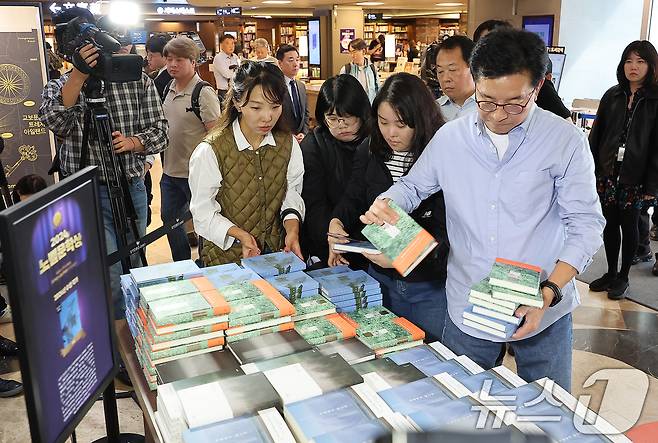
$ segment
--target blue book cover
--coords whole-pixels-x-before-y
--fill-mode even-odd
[[[120,276],[120,285],[126,299],[130,299],[134,300],[134,304],[138,306],[139,298],[139,292],[133,281],[133,280],[130,274],[125,274]]]
[[[381,391],[377,394],[386,402],[393,411],[407,415],[418,410],[422,410],[430,405],[452,400],[453,398],[450,394],[440,388],[440,384],[432,378],[425,378],[410,383]]]
[[[542,395],[544,388],[538,384],[533,382],[534,383],[528,383],[519,387],[507,389],[499,392],[496,396],[510,396],[515,398],[515,401],[506,400],[505,405],[514,405],[519,410],[527,408],[526,404],[532,403],[536,399]],[[534,406],[535,407],[550,405],[547,401],[543,401]]]
[[[196,264],[193,260],[184,260],[182,261],[154,265],[146,267],[130,269],[130,274],[137,287],[147,286],[172,281],[188,279],[202,275],[201,269]]]
[[[292,418],[306,438],[310,440],[318,436],[347,428],[351,428],[369,422],[374,418],[356,398],[346,390],[343,389],[319,396],[286,405],[286,418]]]
[[[398,365],[410,363],[423,372],[426,376],[433,376],[443,372],[449,372],[445,370],[446,366],[441,364],[445,362],[445,360],[437,354],[431,350],[425,345],[416,347],[400,351],[387,355],[387,357],[394,361]]]
[[[461,429],[474,431],[478,430],[476,425],[481,411],[472,409],[476,404],[467,398],[463,398],[432,405],[425,408],[412,412],[408,416],[421,430],[426,432],[444,429]],[[489,425],[492,420],[487,420]]]
[[[303,271],[306,267],[304,262],[292,252],[277,252],[275,253],[267,254],[246,258],[241,260],[242,266],[252,270],[263,278],[271,277],[283,274],[287,274],[292,272]]]
[[[204,269],[204,274],[213,285],[218,289],[227,286],[247,281],[259,280],[262,278],[250,269],[244,269],[238,267],[238,269],[221,272],[211,272],[206,274]]]
[[[234,263],[229,263],[207,267],[201,269],[204,276],[208,277],[209,276],[215,274],[221,274],[228,273],[239,270],[243,269],[238,264]]]
[[[537,426],[554,440],[561,443],[594,443],[609,442],[610,440],[599,435],[591,434],[583,434],[577,430],[574,424],[574,413],[565,411],[557,406],[550,410],[542,410],[541,415],[553,417],[559,417],[560,421],[550,421],[536,420],[530,422]],[[535,411],[530,413],[524,412],[519,412],[518,416],[529,415],[540,415]]]
[[[380,437],[390,434],[390,432],[378,419],[374,419],[369,422],[318,436],[313,439],[314,443],[373,443]]]
[[[328,276],[352,271],[347,265],[339,265],[339,266],[323,268],[309,271],[305,271],[307,275],[315,279],[319,277]]]
[[[478,393],[486,387],[488,390],[488,394],[493,396],[512,387],[503,382],[493,371],[489,370],[473,375],[455,374],[452,376],[465,386],[471,393]]]
[[[303,272],[302,271],[265,278],[270,283],[285,297],[292,301],[307,296],[319,295],[319,283]]]
[[[353,301],[348,303],[335,303],[336,308],[337,312],[352,312],[363,309],[382,306],[382,300],[381,294],[375,298],[365,297],[360,300],[358,304],[354,303]]]
[[[382,295],[380,286],[369,290],[362,291],[355,294],[350,292],[345,294],[339,295],[328,295],[322,294],[328,299],[335,303],[349,302],[350,301],[354,302],[356,297],[361,297],[366,296],[374,298]]]
[[[362,270],[358,270],[316,278],[320,284],[322,292],[330,296],[368,291],[380,287],[379,282]]]
[[[187,430],[183,432],[183,441],[186,443],[212,443],[223,442],[264,443],[273,442],[267,430],[257,416],[244,416],[209,425]]]
[[[462,322],[464,325],[506,340],[510,339],[517,329],[517,325],[494,318],[475,313],[473,311],[473,305],[468,305],[463,312],[463,318]]]

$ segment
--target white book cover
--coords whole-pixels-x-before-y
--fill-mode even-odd
[[[480,324],[488,327],[488,328],[497,330],[504,333],[505,329],[503,325],[498,322],[493,321],[483,316],[477,315],[467,311],[463,311],[463,318]]]
[[[473,308],[473,313],[493,318],[509,323],[513,324],[517,326],[521,323],[522,318],[511,315],[503,314],[503,313],[488,309],[480,306],[474,305]]]
[[[301,364],[296,363],[290,365],[266,371],[264,373],[268,380],[280,396],[284,404],[292,403],[316,396],[322,395],[322,390]]]
[[[270,408],[259,411],[258,414],[268,431],[274,443],[296,443],[296,442],[291,432],[280,413],[274,408]]]
[[[464,317],[463,322],[464,326],[465,325],[489,334],[505,339],[506,337],[505,333],[476,322],[470,320]]]
[[[356,394],[368,407],[373,414],[378,418],[393,414],[393,410],[388,405],[377,393],[377,392],[364,382],[360,384],[354,385],[351,388]]]
[[[486,300],[482,298],[478,298],[472,296],[468,298],[468,302],[474,305],[479,306],[502,313],[508,315],[513,315],[518,305],[514,303],[496,299],[490,299]],[[507,304],[506,307],[498,303],[499,301]],[[511,305],[511,307],[507,305]]]
[[[501,365],[491,369],[495,372],[502,378],[511,384],[515,387],[519,387],[528,383],[523,379],[506,367]]]
[[[457,355],[451,350],[439,341],[434,341],[436,342],[429,343],[429,346],[436,351],[437,351],[440,356],[441,356],[446,360],[454,359]]]
[[[191,429],[233,418],[233,412],[227,398],[218,382],[214,382],[206,384],[192,387],[178,391],[178,396],[181,402],[187,423],[190,429]]]

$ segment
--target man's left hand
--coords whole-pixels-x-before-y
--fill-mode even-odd
[[[513,339],[521,339],[537,330],[544,315],[554,297],[554,294],[550,288],[543,288],[542,293],[544,300],[544,306],[541,308],[531,307],[522,305],[515,311],[515,316],[520,318],[525,317],[525,320],[523,324],[512,336]]]
[[[127,137],[123,135],[120,131],[114,131],[112,134],[115,153],[136,152],[141,152],[145,149],[141,144],[136,137]]]

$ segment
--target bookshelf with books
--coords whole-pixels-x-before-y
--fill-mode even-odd
[[[242,42],[243,54],[248,55],[251,51],[251,47],[252,43],[256,38],[256,32],[257,24],[254,22],[248,22],[244,24],[242,35]]]

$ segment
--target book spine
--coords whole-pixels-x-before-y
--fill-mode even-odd
[[[280,332],[290,330],[294,328],[294,322],[289,322],[283,324],[272,327],[254,330],[233,335],[227,335],[225,339],[227,343],[234,343],[238,341],[246,339],[271,333]]]
[[[208,308],[189,312],[185,312],[169,315],[162,318],[158,318],[153,315],[151,310],[149,314],[156,326],[166,326],[174,324],[178,324],[187,323],[216,316],[212,308]]]
[[[225,315],[230,312],[230,308],[229,304],[216,289],[202,291],[201,294],[211,307],[215,316]]]
[[[222,325],[221,323],[199,327],[193,327],[189,329],[174,332],[166,334],[159,334],[154,330],[149,322],[148,330],[146,336],[148,342],[152,344],[159,343],[163,343],[192,337],[209,333],[216,332],[223,330],[220,326]]]
[[[392,321],[396,324],[400,326],[409,332],[411,338],[406,341],[412,341],[423,340],[425,337],[425,332],[417,326],[405,318],[401,317],[397,317]]]
[[[225,341],[224,337],[201,341],[186,345],[177,346],[157,351],[152,351],[148,345],[143,347],[151,361],[185,354],[213,347],[224,345]]]
[[[426,230],[422,229],[393,261],[392,263],[394,268],[403,276],[407,276],[419,262],[432,251],[438,244],[436,241]]]
[[[234,327],[250,325],[256,323],[267,321],[279,318],[278,311],[276,312],[272,312],[256,314],[240,317],[233,317],[229,313],[229,329]]]
[[[541,268],[537,266],[521,262],[506,259],[502,258],[496,258],[495,262],[500,263],[506,265],[523,268],[526,269],[531,270],[535,272],[541,273]]]

